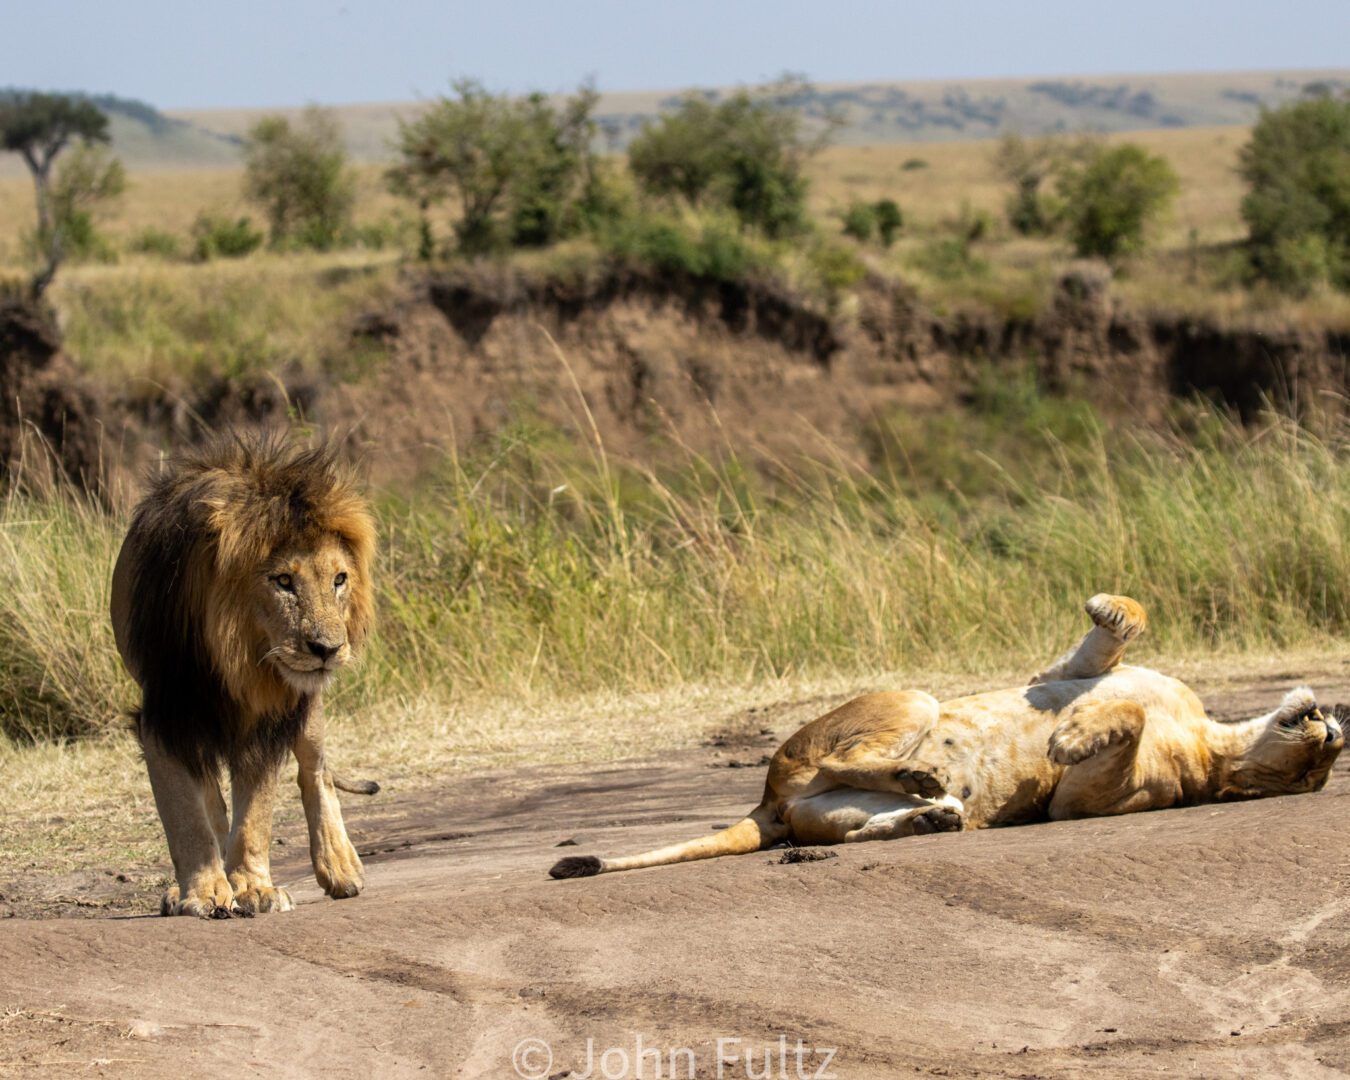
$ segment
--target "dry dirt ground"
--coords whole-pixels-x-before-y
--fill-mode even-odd
[[[299,902],[293,914],[208,922],[117,913],[153,909],[152,882],[118,884],[111,868],[69,885],[68,903],[0,920],[0,1075],[261,1075],[517,1077],[820,1077],[1341,1076],[1350,1072],[1350,760],[1317,795],[843,847],[830,859],[784,864],[781,851],[569,882],[548,881],[545,869],[565,852],[625,853],[688,837],[733,820],[757,800],[763,773],[756,765],[786,731],[763,713],[745,716],[742,729],[686,753],[603,768],[541,768],[452,780],[431,791],[348,804],[348,816],[369,872],[366,893],[340,904],[321,897],[307,869],[302,835],[282,835],[277,867]],[[1207,695],[1214,714],[1227,719],[1264,710],[1290,682],[1285,679],[1240,682]],[[1345,672],[1315,682],[1325,701],[1350,700]]]

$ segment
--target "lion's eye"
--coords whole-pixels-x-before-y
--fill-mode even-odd
[[[277,586],[284,591],[290,592],[294,592],[294,582],[292,576],[288,574],[280,574],[274,576],[272,579]]]
[[[338,589],[347,583],[348,576],[344,571],[336,575],[334,579],[334,588]]]
[[[1286,728],[1290,729],[1302,726],[1302,725],[1307,714],[1283,718],[1280,722],[1280,726]]]

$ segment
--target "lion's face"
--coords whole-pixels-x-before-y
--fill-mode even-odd
[[[254,607],[265,646],[263,662],[270,663],[287,683],[302,693],[314,693],[322,688],[334,672],[353,657],[348,627],[357,569],[345,547],[336,537],[327,536],[311,547],[283,549],[266,562],[254,583]]]
[[[1325,714],[1312,702],[1296,709],[1282,709],[1272,716],[1265,730],[1244,761],[1240,774],[1243,785],[1272,793],[1300,793],[1318,790],[1326,784],[1335,760],[1344,745],[1344,734],[1341,722],[1347,709],[1339,704]]]

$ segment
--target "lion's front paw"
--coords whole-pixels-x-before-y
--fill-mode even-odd
[[[164,916],[192,916],[202,918],[228,918],[236,912],[233,890],[223,873],[198,875],[190,885],[185,895],[177,885],[168,889],[161,898],[160,913]]]
[[[273,912],[286,912],[294,909],[294,902],[286,889],[269,884],[251,883],[235,893],[235,904],[240,912],[246,914],[259,914]]]
[[[343,843],[331,845],[326,852],[314,858],[314,867],[317,880],[327,895],[335,899],[351,898],[359,894],[364,884],[364,874],[361,862],[353,846],[344,839]]]
[[[1085,611],[1096,625],[1105,629],[1122,642],[1129,642],[1147,627],[1147,617],[1142,605],[1129,597],[1106,594],[1096,594],[1085,603]]]
[[[951,777],[945,769],[911,762],[906,762],[896,769],[895,778],[905,793],[928,798],[940,797],[951,790]]]

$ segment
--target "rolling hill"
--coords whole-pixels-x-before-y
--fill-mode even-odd
[[[973,140],[1015,131],[1030,134],[1092,130],[1106,132],[1251,124],[1263,106],[1279,105],[1319,86],[1338,92],[1350,89],[1350,68],[1319,70],[1021,79],[822,84],[796,100],[812,124],[823,124],[831,114],[842,120],[833,141],[846,146],[905,142]],[[238,162],[240,139],[253,122],[268,112],[296,115],[298,108],[256,109],[160,110],[145,103],[105,94],[90,97],[111,116],[114,149],[131,170],[170,170],[227,167]],[[362,162],[386,159],[400,118],[415,116],[425,102],[336,105],[353,156]],[[608,149],[621,151],[647,120],[678,103],[685,90],[602,93],[596,115]],[[15,155],[0,155],[0,175],[18,175],[23,167]],[[729,92],[724,89],[701,91],[714,98]]]

